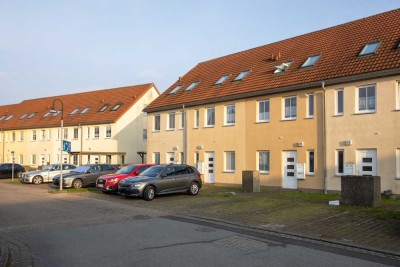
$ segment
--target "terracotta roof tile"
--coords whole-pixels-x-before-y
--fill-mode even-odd
[[[4,115],[10,115],[14,114],[13,118],[7,121],[4,119],[0,121],[0,129],[21,129],[32,128],[57,127],[60,123],[61,114],[53,117],[51,113],[48,117],[43,117],[50,109],[54,99],[58,99],[62,100],[64,109],[64,125],[69,126],[81,124],[88,124],[111,123],[116,121],[150,89],[155,87],[153,83],[140,85],[94,91],[65,95],[48,97],[36,99],[25,100],[18,104],[0,106],[0,118]],[[107,103],[111,105],[103,112],[98,112],[101,107]],[[115,111],[110,110],[118,103],[123,103],[119,109]],[[86,106],[91,108],[86,114],[79,114]],[[61,109],[61,105],[59,101],[55,101],[55,110]],[[28,116],[36,111],[38,113],[32,118],[28,120]],[[69,114],[76,108],[81,109],[73,115]],[[19,118],[25,113],[29,113],[24,119]]]
[[[301,84],[338,78],[391,69],[400,68],[400,51],[397,47],[400,40],[400,9],[391,11],[333,27],[284,40],[203,62],[198,64],[170,87],[147,107],[144,111],[166,110],[180,104],[213,99],[247,93],[291,86]],[[358,56],[362,48],[368,43],[378,40],[382,42],[375,55]],[[291,65],[284,73],[274,74],[275,66],[289,60],[293,61]],[[300,68],[307,58],[319,54],[320,58],[313,67],[305,68]],[[249,68],[252,70],[243,81],[231,82],[240,72]],[[232,74],[222,85],[215,86],[213,85],[223,74]],[[184,90],[195,80],[200,80],[199,84],[192,90],[188,92]],[[169,92],[179,84],[184,86],[177,92],[170,95]],[[281,58],[275,61],[271,59],[271,54],[276,55],[280,54]]]

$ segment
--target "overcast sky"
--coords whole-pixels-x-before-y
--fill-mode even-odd
[[[0,0],[0,105],[19,103],[22,100],[154,82],[158,88],[162,92],[199,62],[237,52],[354,20],[400,7],[400,0],[313,0],[248,1],[170,0],[161,1],[141,0],[57,0]]]

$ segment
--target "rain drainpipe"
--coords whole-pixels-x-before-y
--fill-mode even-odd
[[[323,152],[324,160],[323,158],[324,164],[323,162],[324,170],[324,181],[323,188],[324,194],[327,194],[327,164],[326,145],[326,93],[325,82],[322,82],[321,84],[323,91],[323,114],[322,118],[323,122],[323,145],[322,150],[323,148]]]
[[[182,107],[183,109],[184,123],[183,144],[183,156],[184,158],[183,163],[186,164],[187,164],[187,131],[187,119],[185,106],[183,103]]]

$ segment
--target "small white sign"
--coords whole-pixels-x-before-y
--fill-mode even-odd
[[[297,169],[296,173],[297,173],[296,175],[297,179],[305,179],[305,163],[298,163],[296,167],[298,167],[295,169]]]

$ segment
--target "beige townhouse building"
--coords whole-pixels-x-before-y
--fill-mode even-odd
[[[147,123],[147,116],[142,111],[144,107],[158,97],[159,93],[154,84],[144,84],[132,86],[41,98],[25,100],[18,104],[0,106],[0,162],[12,162],[13,152],[15,162],[27,166],[36,167],[62,161],[79,165],[90,163],[111,163],[115,164],[138,163],[146,161]],[[61,139],[71,142],[71,153],[61,152]],[[63,122],[63,131],[61,134],[61,118]],[[53,105],[54,111],[50,112]]]
[[[197,166],[206,183],[218,183],[241,184],[243,170],[259,170],[261,185],[291,189],[330,191],[340,191],[340,176],[346,174],[381,175],[383,190],[392,190],[395,194],[400,194],[400,153],[400,138],[397,138],[400,127],[399,103],[400,57],[400,9],[373,16],[199,63],[173,84],[144,110],[148,113],[148,126],[147,161],[155,163],[185,162]]]

